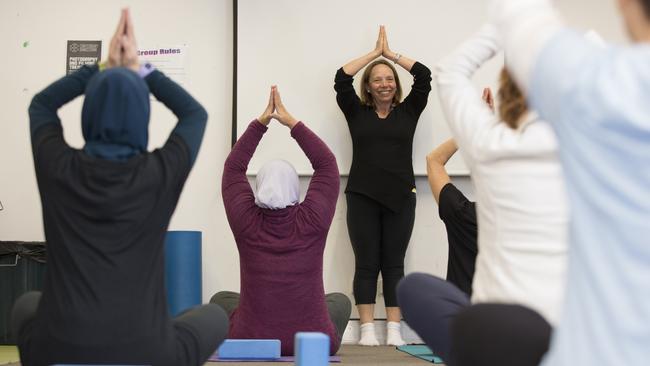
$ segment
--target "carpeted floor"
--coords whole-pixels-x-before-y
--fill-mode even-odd
[[[343,345],[337,354],[341,357],[341,363],[330,363],[331,366],[341,365],[350,366],[377,365],[389,366],[393,365],[406,366],[414,366],[433,365],[430,363],[408,355],[406,353],[398,351],[395,347],[386,346],[374,347],[365,347],[353,345]],[[247,362],[207,362],[205,366],[219,366],[217,365],[230,366],[293,366],[292,363]],[[5,366],[20,366],[20,363],[4,363],[0,358],[0,365]]]

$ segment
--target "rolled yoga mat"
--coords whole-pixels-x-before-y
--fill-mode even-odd
[[[168,231],[165,242],[165,277],[169,310],[172,317],[176,316],[183,311],[193,307],[202,303],[202,253],[201,249],[202,243],[201,231]]]

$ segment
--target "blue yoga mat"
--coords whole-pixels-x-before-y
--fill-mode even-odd
[[[200,231],[168,231],[165,242],[165,277],[169,309],[171,316],[175,316],[185,310],[193,307],[202,303],[202,256],[201,252],[202,238]]]
[[[432,351],[428,346],[424,345],[406,345],[397,347],[397,349],[413,356],[436,364],[443,363],[442,359],[434,355]]]

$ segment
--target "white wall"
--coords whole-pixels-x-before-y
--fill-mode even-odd
[[[183,44],[188,46],[187,88],[206,108],[210,116],[202,147],[193,170],[189,177],[172,221],[170,229],[202,230],[204,243],[204,279],[206,296],[217,289],[235,286],[238,280],[238,263],[236,250],[224,215],[219,186],[223,163],[230,149],[230,128],[232,95],[232,0],[190,0],[185,2],[170,0],[133,1],[3,0],[0,4],[0,45],[4,51],[0,79],[0,98],[3,102],[0,126],[0,200],[5,208],[0,213],[0,240],[44,240],[39,196],[36,184],[30,147],[27,108],[34,94],[65,73],[66,40],[103,40],[103,58],[107,57],[107,46],[118,21],[121,7],[130,6],[138,44],[143,47]],[[173,116],[157,102],[153,102],[149,149],[162,145],[175,123]],[[80,115],[82,97],[62,108],[59,114],[63,122],[66,140],[75,147],[82,146]]]
[[[336,103],[336,95],[333,88],[335,71],[349,61],[366,54],[374,49],[380,24],[385,24],[390,48],[422,63],[433,71],[436,63],[461,41],[478,29],[486,17],[486,2],[478,0],[404,0],[397,6],[394,0],[301,0],[239,0],[238,15],[238,49],[241,66],[238,77],[238,135],[242,134],[251,118],[246,111],[258,108],[268,94],[268,85],[277,84],[293,113],[305,119],[316,133],[329,145],[337,159],[341,173],[348,174],[351,165],[352,145],[345,118]],[[438,102],[436,88],[431,91],[427,105],[419,119],[413,143],[414,155],[425,155],[431,147],[449,138],[450,134]],[[294,145],[280,144],[284,131],[271,127],[259,147],[260,155],[252,159],[248,171],[256,173],[265,161],[260,158],[272,153],[293,163],[300,174],[311,174],[311,166]],[[475,80],[482,86],[495,86],[498,70],[503,66],[503,58],[498,56],[476,74]],[[468,174],[468,170],[459,153],[447,165],[449,170],[459,174]],[[398,65],[397,70],[405,96],[410,93],[413,77]],[[426,175],[426,166],[423,158],[413,161],[413,168],[416,174]],[[357,91],[362,71],[356,75],[355,88]],[[444,6],[444,11],[437,10]]]
[[[139,45],[172,44],[188,44],[188,89],[208,110],[210,117],[203,144],[195,166],[188,180],[170,227],[174,230],[199,230],[203,232],[203,296],[205,302],[218,290],[239,290],[238,256],[233,238],[226,220],[220,195],[220,179],[224,161],[230,149],[232,61],[232,0],[188,0],[183,2],[171,0],[109,2],[105,1],[39,0],[2,0],[0,4],[0,45],[4,51],[0,80],[0,99],[3,103],[0,124],[0,200],[5,208],[0,213],[0,240],[44,240],[39,199],[30,149],[27,108],[33,94],[64,74],[66,39],[104,40],[103,56],[118,19],[120,6],[131,6]],[[418,270],[443,276],[446,271],[447,250],[446,234],[425,178],[419,176],[416,180],[418,195],[416,223],[406,260],[406,272]],[[329,234],[325,256],[324,276],[326,292],[339,291],[351,295],[354,262],[345,224],[345,197],[340,194],[336,215]],[[623,39],[612,1],[567,0],[559,3],[572,21],[584,28],[595,28],[608,39]],[[174,120],[167,110],[159,106],[153,109],[150,148],[161,145],[173,126]],[[67,140],[74,146],[83,145],[79,123],[81,99],[61,110]],[[472,198],[471,184],[468,177],[459,177],[454,180],[464,192]],[[259,109],[250,112],[252,117],[257,116],[264,106],[263,101]],[[308,178],[301,178],[303,192],[308,184]],[[376,316],[383,317],[383,308],[379,305]],[[445,35],[443,30],[426,38],[434,40],[437,34]],[[479,24],[467,24],[468,29],[475,29]],[[346,178],[342,178],[341,187],[345,188]],[[291,108],[291,101],[287,98],[286,105]],[[336,64],[327,69],[335,70]],[[414,160],[424,159],[415,155]]]

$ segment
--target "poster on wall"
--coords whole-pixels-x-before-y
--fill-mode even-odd
[[[66,75],[68,75],[85,65],[98,63],[101,59],[101,41],[93,41],[67,40],[67,47],[66,70]]]
[[[187,77],[186,60],[188,47],[185,45],[167,45],[165,46],[143,48],[139,46],[138,54],[141,63],[148,62],[155,66],[159,70],[163,72],[167,76],[184,87],[188,87],[187,82]]]

